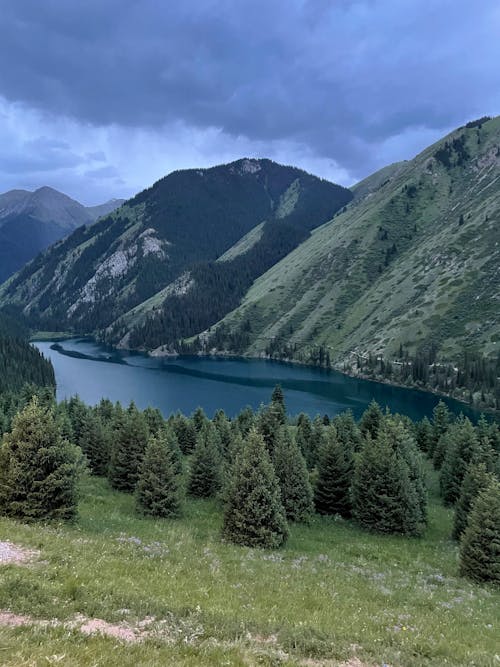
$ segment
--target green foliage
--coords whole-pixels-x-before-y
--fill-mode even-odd
[[[478,582],[484,581],[491,582],[500,587],[500,483],[494,479],[478,496],[474,502],[470,511],[465,532],[460,545],[460,573]]]
[[[5,435],[0,451],[0,510],[2,514],[24,520],[71,520],[75,518],[77,510],[77,496],[76,487],[81,458],[81,451],[63,439],[52,409],[46,409],[41,406],[35,396],[30,403],[14,418],[11,432]]]
[[[440,489],[443,500],[446,505],[454,504],[457,500],[460,494],[460,488],[466,472],[468,465],[479,452],[479,444],[476,432],[472,424],[468,418],[461,418],[450,426],[446,434],[442,439],[447,445],[445,456],[440,475]]]
[[[364,412],[361,418],[359,426],[362,435],[366,437],[369,434],[372,440],[377,437],[379,428],[383,418],[383,414],[381,408],[375,400],[372,400],[368,407]]]
[[[188,489],[189,494],[196,497],[205,498],[215,496],[221,488],[222,482],[222,461],[220,448],[221,448],[220,440],[216,428],[212,422],[207,421],[202,427],[198,435],[197,441],[191,461]]]
[[[446,451],[446,445],[440,441],[445,434],[451,422],[451,417],[449,409],[443,401],[439,401],[439,402],[433,411],[432,430],[432,438],[430,442],[429,454],[433,457],[435,469],[440,469],[443,462]]]
[[[416,438],[417,444],[419,448],[423,453],[428,454],[432,451],[433,445],[433,429],[431,424],[428,418],[424,417],[421,421],[416,424]]]
[[[225,507],[222,533],[224,538],[237,544],[271,549],[281,547],[288,537],[288,529],[280,493],[280,487],[267,448],[261,435],[254,428],[249,434],[242,453],[236,460],[231,481],[228,490]]]
[[[148,426],[141,412],[140,413],[133,402],[126,411],[119,411],[115,419],[108,476],[111,485],[118,490],[130,492],[134,491],[139,475],[139,470],[149,438]]]
[[[298,417],[297,424],[296,441],[299,448],[306,461],[307,465],[311,468],[313,465],[313,458],[310,450],[310,446],[312,434],[312,426],[311,421],[308,415],[302,412]]]
[[[78,443],[88,460],[90,468],[93,474],[100,476],[107,476],[110,459],[110,436],[109,431],[102,423],[97,414],[93,410],[89,410],[82,425],[78,438]]]
[[[55,379],[53,367],[49,360],[45,359],[42,354],[25,340],[0,334],[0,392],[20,390],[24,384],[30,383],[39,387],[46,386],[55,387]]]
[[[472,506],[481,491],[488,487],[493,480],[493,476],[488,472],[484,463],[471,463],[468,467],[461,486],[458,501],[456,505],[452,535],[453,539],[459,540],[464,532],[467,526],[468,517]]]
[[[164,518],[169,517],[176,517],[180,515],[182,502],[181,480],[176,464],[176,454],[169,445],[168,430],[160,430],[157,436],[150,437],[140,469],[136,490],[136,500],[139,511],[145,515]]]
[[[365,444],[356,461],[352,488],[353,506],[353,514],[360,525],[369,530],[384,533],[397,533],[411,535],[418,534],[421,528],[419,521],[421,517],[419,502],[415,488],[410,479],[408,467],[400,453],[392,446],[388,433],[382,428],[374,441],[368,434]]]
[[[326,431],[326,437],[319,453],[318,468],[318,476],[316,484],[314,501],[316,509],[320,514],[334,515],[338,514],[345,518],[350,518],[352,510],[351,488],[354,470],[354,446],[349,437],[345,438],[345,432],[339,434],[335,426],[330,426]]]
[[[274,452],[273,462],[281,493],[281,498],[287,520],[294,522],[309,522],[314,509],[312,488],[310,482],[306,463],[297,444],[292,437],[287,427],[282,426],[278,435]]]
[[[181,451],[185,454],[189,454],[193,452],[196,445],[197,432],[192,420],[180,414],[178,414],[171,418],[171,423],[175,431]]]

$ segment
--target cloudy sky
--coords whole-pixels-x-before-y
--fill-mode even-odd
[[[32,189],[47,183],[90,205],[114,197],[128,197],[174,169],[217,164],[244,156],[271,157],[348,186],[391,161],[409,158],[443,134],[473,117],[500,114],[500,3],[496,0],[295,0],[68,0],[2,0],[0,35],[0,192],[17,187]]]

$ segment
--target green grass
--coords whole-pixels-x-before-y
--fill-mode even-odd
[[[310,526],[294,526],[287,547],[277,552],[258,551],[225,544],[219,538],[221,514],[216,502],[189,501],[182,521],[158,521],[137,517],[132,497],[111,491],[104,480],[89,479],[84,484],[79,521],[73,526],[29,526],[4,519],[0,520],[0,538],[40,550],[40,560],[30,566],[2,565],[0,572],[0,608],[40,619],[69,620],[77,613],[114,622],[125,620],[133,624],[150,615],[167,620],[170,640],[150,639],[134,645],[99,636],[89,638],[60,627],[0,628],[0,661],[2,665],[95,665],[322,665],[326,659],[341,662],[355,655],[369,665],[494,665],[498,646],[500,594],[492,588],[475,585],[457,576],[457,547],[449,540],[451,513],[435,503],[431,505],[430,524],[424,538],[414,539],[368,535],[348,522],[316,518]]]

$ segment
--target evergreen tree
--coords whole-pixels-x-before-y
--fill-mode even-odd
[[[396,455],[401,458],[406,466],[409,481],[412,488],[412,492],[417,500],[418,522],[421,527],[427,523],[427,491],[425,481],[425,470],[422,456],[418,449],[414,438],[406,420],[401,421],[394,417],[386,416],[381,424],[380,429],[383,430]]]
[[[500,483],[495,479],[488,487],[481,492],[474,502],[468,518],[467,526],[462,538],[460,549],[460,573],[478,582],[487,581],[500,586]]]
[[[272,406],[276,416],[279,421],[280,425],[285,425],[287,420],[286,413],[286,408],[285,404],[284,395],[280,384],[277,384],[274,389],[272,393],[271,400],[271,406]]]
[[[222,482],[221,476],[222,474],[220,448],[220,443],[215,426],[208,420],[198,435],[197,443],[192,458],[188,490],[190,495],[197,497],[212,497],[220,490]]]
[[[159,430],[157,437],[151,436],[149,440],[141,466],[136,491],[136,499],[138,510],[144,514],[156,517],[175,517],[180,514],[182,501],[180,477],[176,469],[175,454],[169,445],[173,432],[164,428]]]
[[[309,467],[313,467],[317,465],[319,453],[324,445],[326,429],[321,416],[318,415],[313,419],[311,436],[309,446],[309,459],[307,459]]]
[[[440,476],[440,489],[443,500],[446,505],[450,505],[456,502],[460,493],[460,488],[466,472],[467,467],[474,457],[479,451],[479,445],[476,432],[472,424],[468,418],[462,418],[449,427],[447,434],[450,443],[445,456]]]
[[[440,400],[433,410],[433,415],[432,426],[433,432],[430,444],[429,455],[434,456],[435,449],[440,439],[446,432],[451,422],[451,417],[449,409],[444,402]],[[439,469],[444,458],[438,458],[437,464],[435,461],[435,467]]]
[[[160,430],[165,425],[165,421],[161,413],[157,408],[148,407],[143,411],[143,415],[151,435],[157,436]]]
[[[273,457],[277,439],[282,423],[282,415],[280,406],[272,403],[268,406],[262,406],[257,417],[257,427],[263,438],[271,458]]]
[[[70,398],[66,406],[68,415],[72,425],[73,441],[77,446],[81,446],[80,441],[84,426],[86,422],[89,409],[81,399],[77,395]]]
[[[89,461],[89,465],[91,470],[94,475],[101,476],[107,475],[110,457],[110,443],[109,436],[97,415],[94,411],[89,410],[86,415],[80,427],[79,445]]]
[[[288,529],[283,505],[281,500],[279,484],[266,446],[260,433],[253,428],[249,434],[243,451],[236,461],[231,482],[228,491],[224,514],[222,534],[227,539],[235,543],[251,547],[274,548],[280,547],[288,538]]]
[[[367,433],[366,442],[356,461],[352,487],[353,507],[353,515],[363,528],[383,533],[418,534],[420,511],[415,491],[410,481],[407,467],[404,461],[393,448],[386,433],[382,429],[374,442]]]
[[[377,436],[380,424],[383,418],[383,414],[381,409],[377,402],[373,399],[363,414],[360,421],[359,426],[361,433],[365,437],[368,433],[373,441]]]
[[[126,411],[120,410],[116,414],[108,475],[111,485],[116,489],[131,492],[135,489],[138,478],[140,465],[142,461],[149,437],[148,427],[142,414],[136,407],[133,402]]]
[[[177,414],[172,421],[172,425],[175,431],[180,448],[182,452],[187,455],[192,453],[194,450],[196,445],[197,433],[194,425],[192,421],[184,416],[185,415]]]
[[[433,465],[436,470],[440,470],[446,457],[448,451],[453,448],[454,444],[453,433],[450,433],[448,429],[441,436],[437,442],[433,446]],[[434,439],[432,442],[434,443]]]
[[[318,460],[318,477],[316,485],[314,499],[316,510],[321,514],[333,515],[338,514],[346,518],[350,517],[352,512],[351,486],[354,472],[353,446],[350,439],[339,439],[336,427],[332,426],[326,430],[326,436]]]
[[[251,407],[247,405],[237,416],[235,422],[236,422],[243,437],[247,436],[250,430],[255,424],[255,416],[253,411]]]
[[[273,461],[280,488],[282,501],[286,517],[291,522],[308,522],[314,510],[312,488],[310,482],[306,463],[297,445],[286,426],[282,426],[277,439]]]
[[[227,453],[231,446],[232,433],[231,430],[231,423],[225,414],[223,410],[218,410],[215,414],[213,420],[212,420],[217,430],[221,446],[221,452],[224,457],[226,457]]]
[[[312,433],[312,426],[311,421],[308,415],[302,412],[298,417],[297,424],[296,441],[306,461],[307,465],[311,468],[313,464],[312,459],[311,451],[310,449]]]
[[[363,438],[360,430],[355,422],[352,411],[348,410],[336,416],[333,420],[333,424],[336,430],[338,439],[351,449],[353,453],[361,450],[363,443]]]
[[[182,451],[181,451],[175,431],[172,425],[165,422],[160,429],[157,437],[161,437],[165,440],[172,457],[172,460],[176,475],[182,476],[184,471]]]
[[[416,424],[416,439],[419,450],[427,454],[430,453],[433,447],[432,443],[433,437],[433,428],[430,422],[426,416],[421,421]]]
[[[209,421],[202,407],[198,407],[194,412],[191,417],[191,419],[197,433],[200,433],[205,424]]]
[[[43,520],[47,519],[70,520],[76,516],[77,508],[77,492],[76,487],[78,475],[81,465],[81,451],[63,439],[52,409],[44,409],[35,396],[28,405],[14,418],[11,432],[5,435],[0,451],[0,512],[5,515],[25,520]]]
[[[468,517],[472,506],[481,491],[488,487],[495,477],[488,472],[484,463],[471,463],[468,467],[460,489],[460,495],[456,506],[452,536],[453,539],[459,540],[466,529]]]

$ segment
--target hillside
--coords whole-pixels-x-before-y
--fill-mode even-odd
[[[149,348],[193,334],[215,323],[235,307],[254,280],[303,241],[312,229],[330,219],[333,214],[352,199],[350,191],[291,167],[285,167],[268,160],[243,160],[212,168],[173,172],[92,226],[79,229],[68,238],[52,247],[9,281],[1,290],[2,302],[22,308],[32,323],[41,328],[71,329],[88,332],[106,329],[107,340],[132,346]],[[244,253],[233,253],[232,259],[215,262],[258,225],[262,225],[261,237]]]
[[[500,117],[463,126],[410,161],[388,167],[361,183],[351,204],[256,281],[246,295],[241,306],[228,315],[213,334],[200,337],[203,349],[227,349],[254,355],[269,354],[273,356],[317,363],[328,359],[342,367],[356,358],[380,355],[387,359],[414,354],[427,350],[440,359],[457,359],[464,349],[496,357],[500,340]]]
[[[33,192],[22,190],[13,190],[0,195],[0,281],[4,280],[33,258],[42,250],[70,233],[80,226],[86,224],[92,224],[100,216],[108,213],[121,204],[123,200],[114,200],[95,207],[86,207],[62,193],[49,187],[42,187]]]

